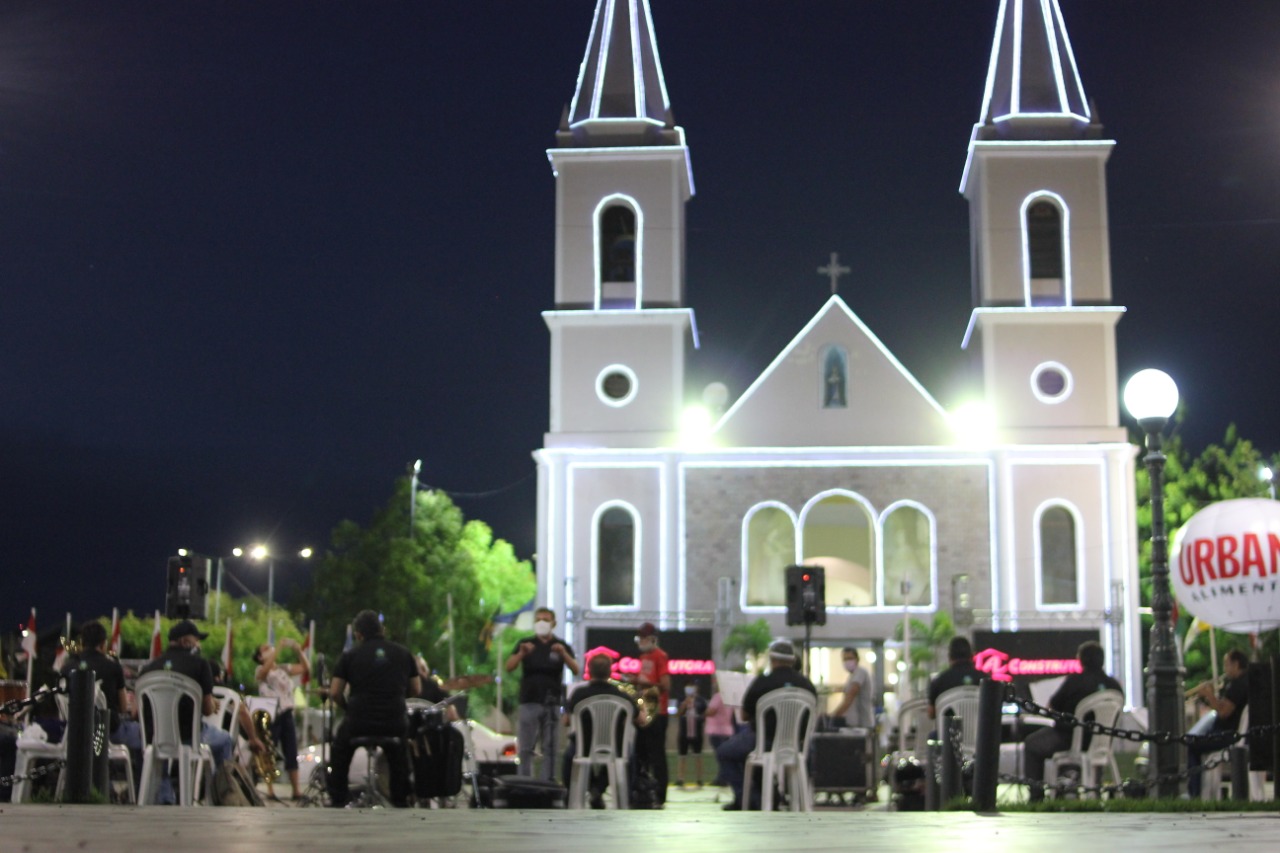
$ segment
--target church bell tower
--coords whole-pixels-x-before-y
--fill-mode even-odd
[[[977,355],[988,405],[992,410],[1001,442],[1024,444],[1124,441],[1119,421],[1114,327],[1125,309],[1112,304],[1105,167],[1115,142],[1107,138],[1086,95],[1057,0],[1001,0],[980,118],[974,127],[960,189],[969,202],[974,309],[963,345]]]
[[[685,204],[695,191],[683,129],[673,123],[648,0],[598,0],[586,51],[571,104],[566,107],[549,157],[556,180],[555,309],[543,313],[552,337],[550,424],[545,446],[619,447],[667,444],[676,431],[684,397],[683,379],[686,346],[697,337],[692,310],[684,306]]]

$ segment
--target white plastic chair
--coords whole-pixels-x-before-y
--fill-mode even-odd
[[[218,704],[215,712],[203,718],[210,725],[228,732],[231,736],[233,745],[238,742],[239,730],[239,709],[243,700],[237,690],[221,685],[214,685],[213,694]]]
[[[184,806],[192,806],[197,799],[196,785],[204,778],[210,783],[213,772],[213,759],[209,748],[201,742],[202,708],[203,695],[199,683],[187,676],[170,671],[158,670],[140,674],[135,685],[142,731],[143,755],[142,777],[138,800],[140,805],[151,805],[155,799],[159,779],[167,761],[178,761],[179,779],[178,802]],[[184,703],[190,703],[190,729],[185,733],[180,730],[180,710]]]
[[[944,717],[951,715],[956,716],[961,722],[961,731],[962,761],[972,758],[976,750],[979,710],[979,686],[960,686],[945,691],[938,697],[935,708],[939,737],[942,737]]]
[[[905,701],[898,709],[897,724],[898,731],[897,758],[915,754],[917,747],[921,742],[921,737],[924,730],[922,723],[927,718],[928,700],[924,696]]]
[[[25,776],[34,762],[40,760],[66,761],[66,734],[58,744],[50,744],[42,740],[27,738],[18,740],[14,775]],[[125,776],[128,782],[126,796],[129,802],[134,802],[134,784],[130,754],[127,746],[107,743],[109,762],[123,764]],[[12,792],[12,803],[23,803],[30,794],[30,783],[26,779],[14,784]],[[60,718],[64,721],[68,720],[69,698],[65,693],[57,693],[54,697]],[[95,707],[104,711],[108,710],[106,699],[99,683],[95,684]],[[60,800],[65,789],[65,777],[60,770],[55,795]]]
[[[635,711],[633,704],[622,697],[606,695],[588,697],[575,706],[572,719],[573,729],[577,734],[575,754],[573,758],[567,807],[571,809],[586,808],[591,771],[597,766],[607,769],[609,789],[613,795],[609,803],[610,808],[626,810],[629,806],[627,764],[635,739],[634,715]],[[589,718],[591,732],[590,743],[584,736],[584,721]],[[623,731],[617,732],[620,724]]]
[[[792,811],[813,811],[813,791],[808,779],[807,756],[816,723],[817,696],[800,687],[785,687],[765,693],[758,702],[754,718],[757,737],[756,747],[746,760],[743,806],[749,804],[756,766],[762,770],[762,810],[772,811],[775,784],[782,786],[786,792]],[[771,715],[775,720],[772,743],[766,750],[766,733]]]
[[[1109,768],[1113,782],[1120,782],[1120,774],[1113,750],[1113,737],[1105,735],[1093,735],[1087,750],[1083,746],[1085,731],[1084,727],[1073,727],[1070,748],[1053,754],[1046,762],[1045,779],[1056,780],[1059,776],[1059,768],[1064,765],[1073,765],[1080,768],[1082,782],[1091,787],[1100,784],[1105,770]],[[1124,697],[1119,690],[1104,690],[1087,696],[1079,702],[1072,713],[1078,720],[1094,720],[1105,726],[1114,727],[1123,713]]]

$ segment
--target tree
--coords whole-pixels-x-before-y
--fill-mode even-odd
[[[1269,490],[1258,474],[1265,465],[1275,471],[1280,465],[1280,454],[1268,458],[1250,441],[1240,438],[1234,424],[1228,425],[1222,445],[1210,444],[1194,459],[1177,433],[1185,412],[1180,408],[1174,418],[1173,434],[1164,444],[1166,463],[1164,472],[1166,529],[1171,542],[1174,533],[1202,508],[1219,501],[1250,497],[1266,497]],[[1139,463],[1136,473],[1140,590],[1142,605],[1149,605],[1151,597],[1151,505],[1150,480],[1145,466]],[[1198,636],[1184,655],[1188,685],[1209,679],[1211,671],[1209,634],[1205,632]],[[1217,632],[1218,655],[1236,647],[1253,656],[1252,642],[1249,636]],[[1264,656],[1277,648],[1277,632],[1269,632],[1259,639],[1258,652]],[[1175,630],[1179,637],[1185,636],[1193,617],[1181,610]],[[1136,433],[1131,440],[1143,445],[1144,439]],[[1149,629],[1152,620],[1147,615],[1143,625]],[[1147,642],[1149,631],[1143,630],[1143,641]]]
[[[945,611],[938,611],[933,616],[929,624],[914,618],[910,619],[911,637],[911,646],[907,654],[907,668],[906,677],[912,688],[913,695],[922,695],[927,685],[929,676],[940,668],[939,655],[955,634],[954,623],[950,614]],[[904,624],[900,622],[895,625],[894,638],[901,643],[904,638]]]
[[[447,675],[452,661],[456,674],[493,674],[499,661],[490,641],[493,616],[519,608],[533,597],[537,587],[529,562],[518,559],[509,543],[493,537],[491,529],[481,521],[467,521],[445,492],[424,489],[415,491],[411,528],[409,508],[411,484],[408,478],[399,479],[387,504],[376,512],[366,528],[346,519],[331,534],[331,547],[321,559],[309,585],[296,598],[297,608],[317,623],[317,648],[334,660],[344,646],[347,626],[360,609],[374,609],[382,615],[387,635],[425,657],[432,667]],[[482,705],[494,701],[494,687],[471,693]]]

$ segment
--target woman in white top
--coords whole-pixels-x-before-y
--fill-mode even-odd
[[[293,676],[309,676],[310,670],[306,657],[297,641],[290,638],[283,638],[278,646],[294,648],[300,662],[288,664],[277,663],[279,649],[265,642],[254,651],[253,660],[258,664],[255,674],[260,696],[277,699],[277,711],[272,720],[271,729],[272,738],[283,750],[285,768],[291,782],[293,799],[298,800],[301,796],[299,785],[297,732],[294,717],[294,687]],[[269,793],[274,796],[272,780],[267,779]]]

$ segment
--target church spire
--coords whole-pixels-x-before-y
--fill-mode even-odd
[[[1001,0],[980,119],[975,136],[979,138],[1067,139],[1098,136],[1100,132],[1088,101],[1057,0]]]
[[[597,0],[591,33],[568,114],[567,129],[563,124],[556,138],[560,147],[652,144],[665,145],[680,144],[680,131],[674,127],[657,47],[648,0]]]

